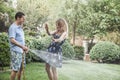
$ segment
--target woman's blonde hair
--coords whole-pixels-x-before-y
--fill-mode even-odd
[[[68,36],[68,25],[65,19],[61,18],[59,18],[56,22],[57,25],[61,27],[59,28],[61,28],[62,32],[66,32],[67,34],[67,38]]]

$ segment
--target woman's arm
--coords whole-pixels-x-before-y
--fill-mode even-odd
[[[48,35],[51,35],[55,33],[56,31],[57,30],[50,32],[47,24],[45,24],[45,28]]]
[[[60,42],[64,40],[64,38],[65,40],[67,36],[67,32],[64,32],[59,39],[52,39],[56,42]]]
[[[49,28],[48,29],[48,24],[45,24],[45,29],[48,35],[50,35]]]

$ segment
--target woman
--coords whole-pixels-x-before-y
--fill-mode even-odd
[[[48,53],[49,51],[51,55],[51,53],[54,54],[60,54],[61,57],[62,55],[62,50],[61,46],[64,42],[68,35],[68,26],[65,20],[60,18],[60,20],[59,18],[56,22],[56,30],[51,32],[49,32],[49,29],[47,24],[45,24],[45,27],[47,34],[53,36],[52,42],[51,43],[48,48]],[[58,80],[57,71],[56,72],[56,67],[52,66],[48,63],[46,63],[46,69],[49,79],[50,80]]]

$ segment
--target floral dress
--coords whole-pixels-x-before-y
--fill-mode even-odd
[[[52,64],[50,63],[52,62],[48,62],[49,64],[57,67],[62,67],[62,45],[65,41],[65,38],[64,40],[60,42],[56,42],[52,41],[47,49],[48,52],[51,52],[48,54],[53,54],[51,58],[51,61],[56,63]],[[54,39],[59,39],[60,37],[60,35],[56,34],[53,35]],[[56,60],[56,61],[55,62],[55,60]]]
[[[50,52],[54,54],[57,53],[55,54],[61,53],[62,55],[62,47],[61,47],[65,40],[64,40],[60,42],[56,42],[52,41],[49,46],[48,48],[48,52]],[[53,35],[54,39],[56,39],[60,38],[60,36],[56,34]]]
[[[41,59],[43,60],[50,65],[50,66],[55,67],[61,68],[62,66],[62,45],[65,41],[65,39],[60,42],[56,42],[52,41],[49,46],[48,45],[47,51],[37,50],[29,50]],[[51,36],[55,37],[54,38],[54,39],[58,39],[62,36],[55,34]]]

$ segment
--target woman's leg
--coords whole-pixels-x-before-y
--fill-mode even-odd
[[[52,67],[53,76],[53,80],[58,80],[58,78],[57,71],[55,67]]]
[[[48,76],[49,80],[53,80],[53,75],[51,71],[50,66],[47,62],[46,65],[46,69]]]

